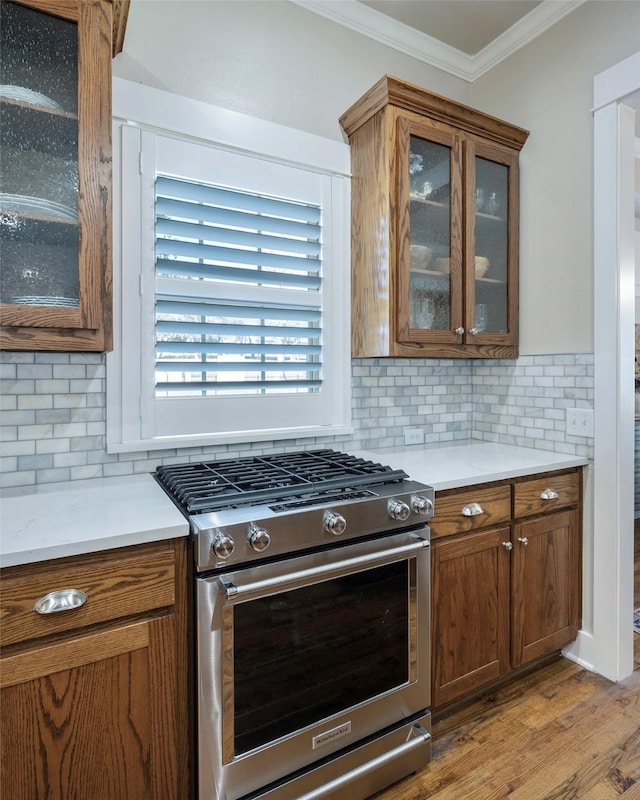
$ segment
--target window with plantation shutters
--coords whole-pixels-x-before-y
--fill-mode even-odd
[[[156,271],[155,382],[157,396],[256,394],[318,391],[322,381],[322,310],[321,207],[222,187],[192,183],[160,175],[156,178],[155,267]]]
[[[155,98],[166,94],[155,90],[143,101],[138,95],[146,88],[131,86],[133,99],[125,117],[118,118],[120,82],[114,81],[114,226],[115,350],[107,359],[107,449],[114,452],[320,436],[350,431],[349,195],[348,150],[344,145],[207,106],[181,98],[172,103],[182,128],[169,134],[160,110],[161,130],[131,116],[131,109],[151,109]],[[227,142],[232,128],[240,137],[236,148]],[[225,144],[214,141],[217,126],[226,136]],[[327,168],[319,164],[319,154],[329,153]],[[188,123],[194,122],[194,138],[187,136]]]

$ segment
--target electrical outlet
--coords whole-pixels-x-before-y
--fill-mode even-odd
[[[424,444],[425,433],[423,429],[415,427],[416,428],[408,428],[404,430],[404,441],[405,445],[409,445]]]
[[[566,409],[566,434],[593,438],[594,434],[594,416],[593,409],[573,408]]]

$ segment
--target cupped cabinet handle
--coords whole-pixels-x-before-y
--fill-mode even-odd
[[[73,610],[82,606],[87,602],[88,598],[87,594],[77,589],[65,589],[52,592],[39,599],[34,606],[33,610],[39,614],[44,615]]]
[[[476,502],[473,502],[466,505],[462,508],[461,514],[466,517],[471,517],[485,513],[483,509],[480,504]]]
[[[540,494],[540,498],[544,500],[553,500],[558,499],[559,495],[557,491],[551,488],[547,488]]]

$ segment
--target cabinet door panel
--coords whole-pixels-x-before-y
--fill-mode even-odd
[[[467,145],[465,166],[467,175],[465,206],[466,210],[465,273],[465,342],[473,344],[516,345],[518,340],[518,242],[517,229],[518,209],[518,180],[517,155],[507,148],[470,139]]]
[[[108,798],[139,800],[156,796],[151,791],[151,764],[153,700],[150,677],[150,648],[143,645],[149,634],[144,630],[142,640],[121,637],[133,648],[127,652],[119,642],[119,653],[112,655],[102,649],[104,636],[90,636],[73,643],[74,647],[55,645],[12,658],[23,662],[23,679],[2,689],[3,726],[2,747],[3,791],[14,800],[66,799],[101,800]],[[141,623],[131,628],[148,628],[150,623]],[[84,654],[85,663],[78,664],[78,654]],[[56,670],[48,674],[52,662],[57,662]],[[119,639],[116,632],[111,632],[110,640]],[[37,669],[40,656],[44,660]]]
[[[407,343],[454,343],[459,339],[455,331],[462,323],[462,144],[460,138],[444,126],[435,126],[402,117],[398,119],[397,144],[398,194],[396,229],[397,263],[398,273],[396,307],[397,319],[397,341]]]
[[[5,219],[0,244],[4,269],[0,281],[0,301],[2,305],[1,350],[111,350],[112,322],[111,248],[111,42],[112,3],[105,0],[85,0],[78,2],[51,0],[20,0],[18,4],[2,3],[2,25],[3,73],[7,83],[18,85],[18,98],[2,97],[0,137],[12,163],[0,181],[0,209]]]
[[[578,527],[576,510],[552,514],[515,525],[512,570],[513,601],[512,614],[512,663],[516,667],[557,650],[576,638],[579,620]]]
[[[433,705],[437,707],[456,699],[506,674],[509,668],[509,554],[502,544],[510,539],[510,529],[506,527],[475,534],[468,534],[458,539],[437,541],[433,547]]]

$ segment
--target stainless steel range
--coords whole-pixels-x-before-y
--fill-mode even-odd
[[[196,573],[198,779],[201,800],[360,800],[425,765],[430,757],[429,579],[430,570],[428,521],[433,512],[433,489],[408,479],[406,473],[330,449],[158,468],[156,478],[190,520]]]

